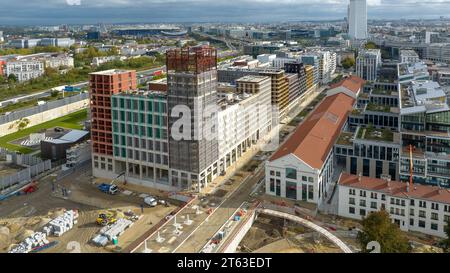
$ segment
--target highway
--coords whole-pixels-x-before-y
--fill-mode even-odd
[[[18,96],[10,99],[5,100],[0,102],[0,107],[3,106],[7,105],[11,103],[16,103],[22,101],[30,100],[31,99],[48,97],[51,93],[53,88],[46,90],[27,95]],[[151,69],[140,71],[137,72],[138,80],[138,84],[142,84],[146,82],[147,81],[151,80],[152,76],[151,74],[158,70],[165,70],[165,65],[163,66]],[[81,88],[88,87],[89,83],[88,81],[84,81],[86,82],[75,83],[77,84],[72,84],[72,86]]]

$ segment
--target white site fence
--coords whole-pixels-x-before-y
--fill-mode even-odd
[[[16,154],[15,152],[11,152],[4,149],[0,149],[0,158],[8,158],[8,162],[12,164],[24,167],[25,168],[13,174],[5,176],[0,177],[0,200],[7,196],[11,192],[30,182],[33,178],[51,169],[51,161],[47,160],[43,161],[43,160],[37,157],[30,155]]]
[[[0,125],[14,121],[47,111],[77,102],[90,98],[88,93],[81,93],[79,94],[54,101],[47,102],[46,104],[36,106],[26,109],[13,112],[6,115],[0,115]]]

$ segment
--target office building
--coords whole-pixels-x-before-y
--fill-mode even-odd
[[[378,49],[368,49],[360,51],[356,60],[356,74],[361,78],[368,81],[376,81],[378,74],[379,69],[380,69],[382,64],[381,57],[381,51]]]
[[[399,59],[401,63],[415,63],[420,62],[420,60],[418,54],[413,50],[400,50]]]
[[[356,40],[363,40],[368,38],[367,21],[367,5],[366,0],[350,0],[348,8],[348,34],[351,39]]]
[[[411,172],[410,166],[410,156],[412,155],[413,165],[412,174],[414,183],[418,183],[432,185],[437,185],[441,187],[450,188],[450,159],[448,156],[450,153],[450,141],[448,137],[450,118],[450,109],[447,100],[447,95],[437,82],[429,81],[415,81],[407,85],[402,86],[400,112],[401,117],[400,126],[401,139],[400,162],[400,179],[404,181],[409,181]]]

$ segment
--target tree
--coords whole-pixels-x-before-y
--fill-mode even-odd
[[[442,240],[442,247],[444,252],[449,253],[450,253],[450,220],[447,220],[446,223],[446,227],[445,225],[444,232],[446,233],[447,237],[446,239]]]
[[[351,57],[348,57],[343,60],[342,60],[341,64],[344,69],[348,69],[354,66],[355,64],[355,59]]]
[[[17,81],[17,76],[14,74],[10,74],[8,77],[8,82],[11,83],[16,83]]]
[[[365,46],[365,49],[378,49],[378,46],[373,42],[367,42]]]
[[[357,239],[362,249],[362,252],[370,252],[371,250],[366,249],[368,243],[374,241],[379,243],[381,248],[381,253],[408,253],[411,249],[407,238],[396,224],[392,223],[389,214],[384,210],[371,213],[363,219],[362,223],[363,229],[358,234]]]

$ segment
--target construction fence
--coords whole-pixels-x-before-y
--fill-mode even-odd
[[[24,167],[25,168],[13,174],[5,176],[0,177],[0,199],[4,195],[15,190],[28,183],[35,177],[51,169],[52,168],[50,160],[43,160],[37,157],[31,155],[27,155],[17,154],[15,152],[11,152],[4,149],[0,149],[0,157],[5,159],[8,164]]]
[[[89,98],[89,93],[81,93],[76,95],[53,101],[48,102],[44,104],[13,112],[6,115],[0,116],[0,125],[15,121],[24,118],[37,114],[50,110],[61,107],[66,105],[84,100]]]

